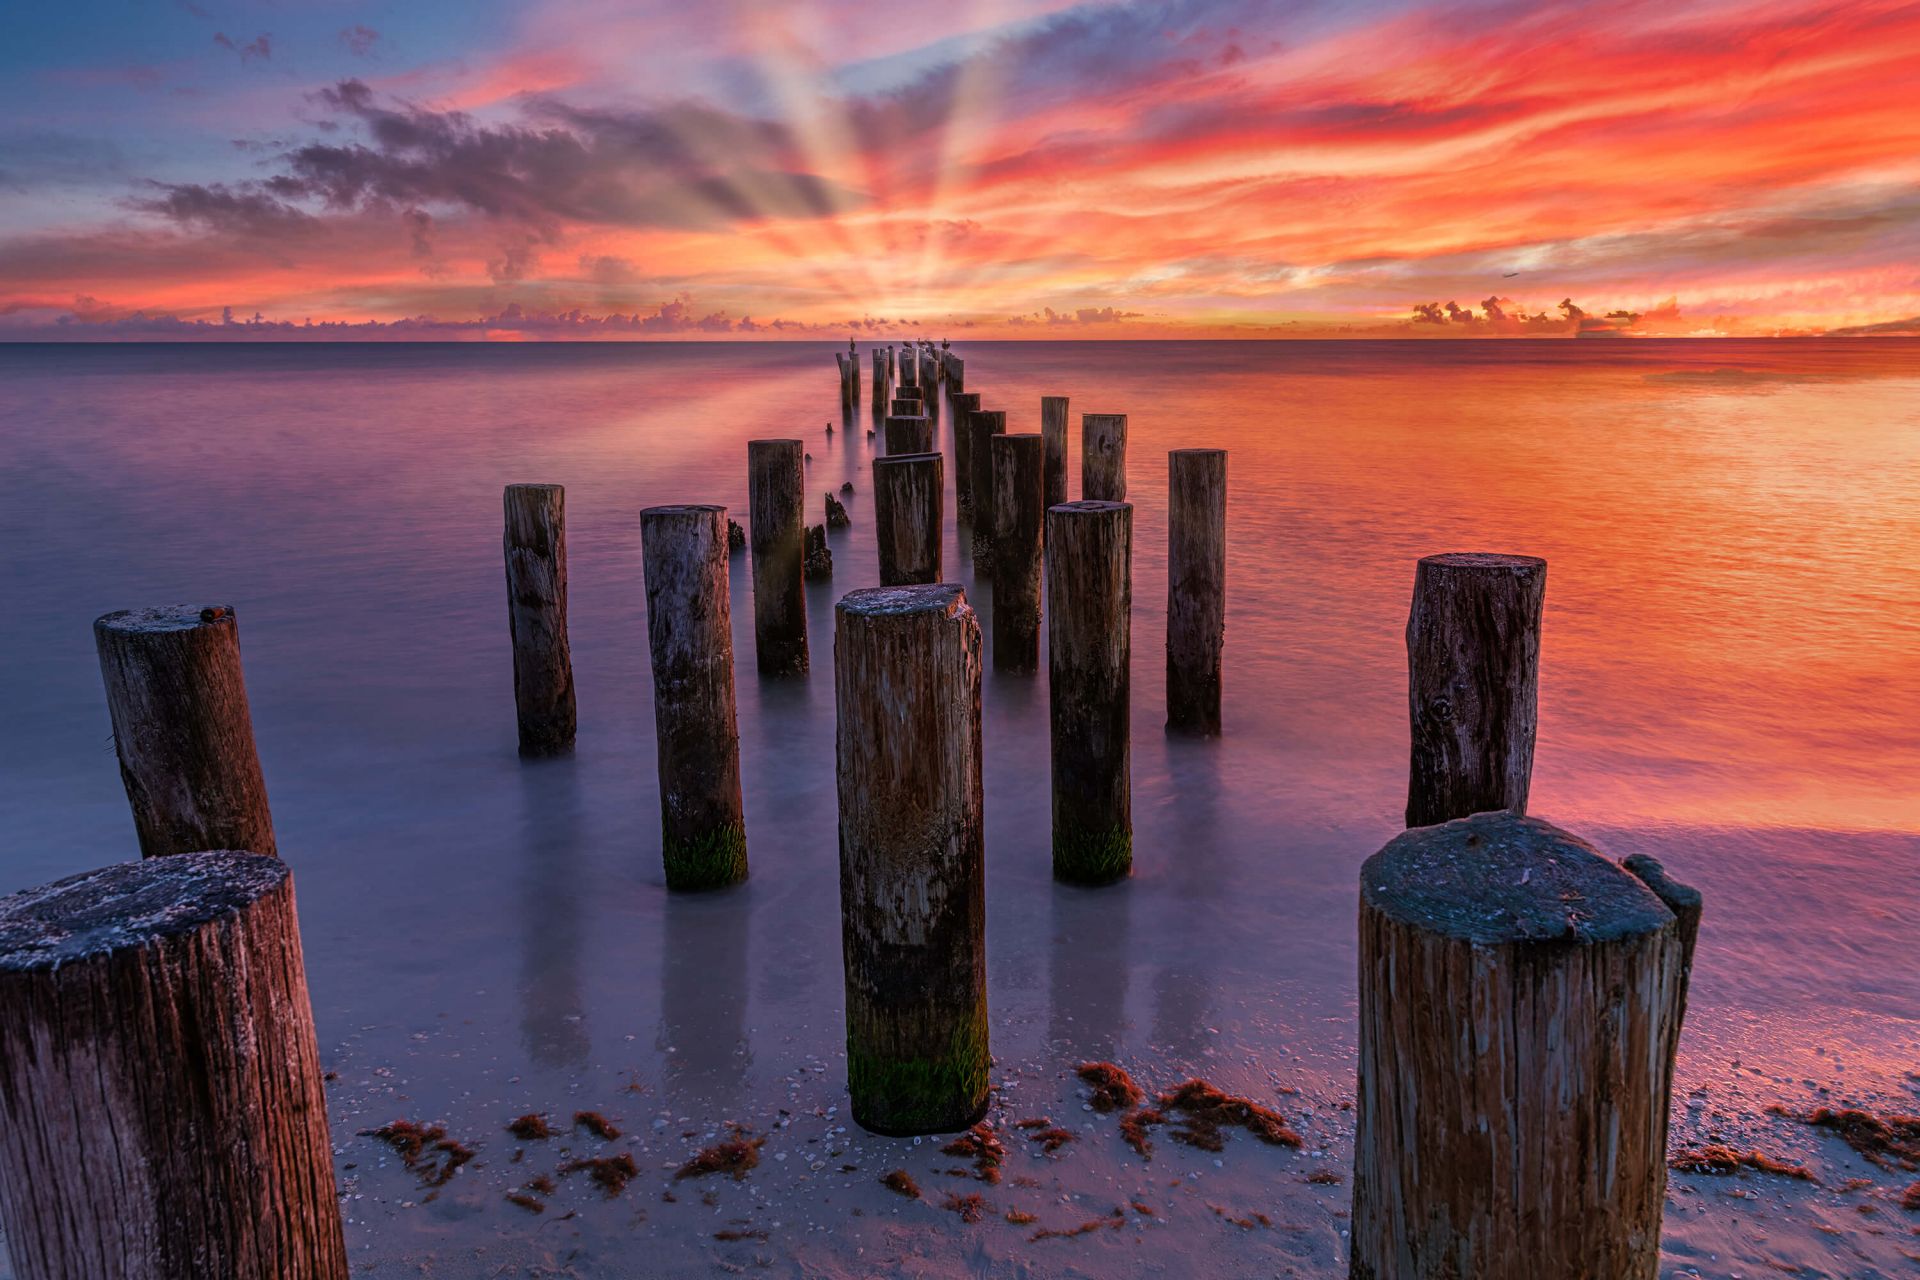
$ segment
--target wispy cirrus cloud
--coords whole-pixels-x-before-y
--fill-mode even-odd
[[[292,92],[289,140],[252,148],[245,171],[152,174],[87,226],[0,229],[0,257],[31,241],[36,279],[93,298],[127,295],[191,318],[244,309],[372,307],[352,318],[393,318],[425,297],[436,314],[504,315],[508,293],[552,314],[652,314],[687,293],[709,314],[776,315],[823,325],[876,315],[939,316],[1007,331],[1309,331],[1535,335],[1736,326],[1750,332],[1863,327],[1920,311],[1920,120],[1902,87],[1920,81],[1920,12],[1908,3],[1701,2],[1304,4],[1281,12],[1263,0],[1062,3],[1014,0],[992,9],[906,3],[883,22],[844,0],[771,9],[725,0],[701,23],[664,4],[549,0],[524,12],[514,44]],[[379,35],[354,36],[326,28],[339,56],[366,57]],[[103,274],[139,247],[146,259],[130,276]]]

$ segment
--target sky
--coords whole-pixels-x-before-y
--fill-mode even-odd
[[[932,337],[1485,337],[1920,333],[1920,3],[1657,0],[1550,3],[970,0],[405,0],[71,0],[11,5],[0,16],[0,338],[337,337],[357,338]]]

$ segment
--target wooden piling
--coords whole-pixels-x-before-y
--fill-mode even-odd
[[[1406,823],[1415,828],[1492,810],[1526,811],[1536,734],[1539,648],[1547,562],[1533,557],[1484,553],[1452,553],[1419,560],[1407,633],[1412,748]]]
[[[147,857],[239,846],[274,855],[277,847],[250,717],[234,610],[227,606],[168,606],[114,612],[95,620],[94,631],[122,780],[129,800],[141,852]]]
[[[977,410],[970,414],[966,430],[970,440],[967,463],[970,473],[968,489],[972,500],[971,553],[976,574],[991,574],[993,570],[995,516],[993,504],[993,456],[990,445],[992,438],[1005,433],[1005,413],[1001,411]]]
[[[803,444],[797,439],[749,440],[749,517],[754,603],[757,667],[763,675],[805,674],[809,666],[803,574],[804,542]]]
[[[349,1270],[334,1177],[324,1092],[289,869],[277,858],[242,852],[203,851],[100,868],[0,899],[0,1221],[18,1280],[203,1280],[346,1280]]]
[[[970,416],[980,408],[980,393],[972,392],[949,396],[949,402],[953,410],[951,429],[953,445],[955,497],[957,509],[964,511],[971,511],[971,442],[969,431]]]
[[[948,354],[945,360],[947,383],[950,392],[964,391],[964,362],[961,357]]]
[[[1534,1280],[1548,1276],[1656,1280],[1666,1176],[1667,1117],[1686,988],[1684,942],[1674,913],[1653,890],[1583,841],[1536,819],[1500,811],[1409,830],[1367,861],[1361,872],[1359,1042],[1351,1269],[1352,1280]]]
[[[923,414],[923,402],[917,397],[896,396],[890,401],[888,413],[892,416],[915,416]]]
[[[942,578],[943,510],[944,506],[943,455],[927,451],[919,453],[894,454],[875,460],[872,467],[880,582],[882,586],[937,584]]]
[[[889,392],[890,383],[885,353],[877,347],[871,351],[872,392],[871,396],[872,408],[884,410],[890,397]]]
[[[1130,793],[1130,638],[1132,505],[1086,500],[1054,506],[1047,513],[1045,564],[1050,665],[1053,864],[1056,879],[1083,884],[1105,884],[1128,876],[1132,860]]]
[[[992,602],[992,659],[995,670],[1022,673],[1037,672],[1041,616],[1044,471],[1044,440],[1037,432],[990,436],[994,531]]]
[[[906,1135],[960,1130],[977,1122],[989,1108],[989,1030],[986,992],[981,707],[981,636],[962,588],[951,583],[854,590],[836,605],[837,762],[849,1092],[855,1122],[879,1134]]]
[[[670,504],[641,511],[641,536],[653,678],[658,780],[661,798],[665,879],[670,890],[699,890],[731,886],[748,875],[735,700],[725,506]]]
[[[531,758],[570,753],[575,743],[577,717],[567,621],[567,571],[564,487],[550,484],[515,484],[506,486],[503,496],[505,519],[504,543],[520,754]],[[255,847],[236,843],[225,847]]]
[[[1045,501],[1048,508],[1068,502],[1068,396],[1043,396],[1041,400],[1042,435],[1045,441]]]
[[[1082,471],[1081,495],[1084,500],[1124,501],[1126,496],[1126,452],[1127,416],[1123,414],[1083,414]]]
[[[933,451],[933,431],[931,421],[922,414],[894,414],[885,420],[883,444],[886,455],[927,453]]]
[[[1218,449],[1182,449],[1169,452],[1168,583],[1166,669],[1167,729],[1175,732],[1217,737],[1221,731],[1222,654],[1225,618],[1227,451]]]

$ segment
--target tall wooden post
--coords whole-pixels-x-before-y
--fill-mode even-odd
[[[961,357],[948,354],[945,361],[948,387],[950,392],[964,391],[964,362]]]
[[[962,589],[953,583],[856,590],[836,605],[837,764],[849,1086],[853,1119],[869,1130],[895,1136],[968,1128],[985,1114],[990,1101],[984,891],[980,630]]]
[[[1124,501],[1126,494],[1126,452],[1127,416],[1123,414],[1083,414],[1082,481],[1082,498],[1088,500]]]
[[[929,419],[916,413],[891,415],[885,420],[883,441],[886,455],[927,453],[933,451],[933,437],[932,424]]]
[[[913,347],[909,344],[902,348],[898,384],[903,387],[919,385],[918,370],[918,363]]]
[[[1037,432],[990,436],[994,499],[991,505],[995,522],[993,565],[992,658],[994,669],[1025,674],[1037,671],[1041,615],[1044,464],[1044,441]]]
[[[271,855],[277,848],[250,717],[234,610],[227,606],[166,606],[109,613],[96,620],[94,630],[118,759],[142,854],[149,857],[241,845]]]
[[[505,516],[504,543],[520,754],[531,758],[570,753],[575,743],[577,717],[567,622],[567,572],[564,487],[550,484],[516,484],[506,486],[503,497]]]
[[[992,438],[1005,433],[1005,412],[978,410],[970,415],[966,430],[970,438],[968,464],[970,472],[969,491],[972,497],[971,553],[976,574],[991,574],[993,570],[993,543],[996,518],[993,503],[992,453],[990,445]]]
[[[1526,812],[1536,733],[1540,633],[1547,562],[1533,557],[1483,553],[1454,553],[1423,557],[1418,564],[1407,634],[1412,746],[1406,821],[1409,827],[1424,826],[1485,811]]]
[[[285,862],[253,853],[211,851],[114,864],[0,899],[0,1214],[15,1275],[22,1280],[195,1280],[215,1276],[237,1280],[346,1280],[349,1269],[335,1184],[321,1071],[303,964],[291,875]]]
[[[1684,945],[1676,915],[1652,889],[1583,841],[1541,821],[1501,811],[1409,830],[1368,860],[1361,871],[1359,1053],[1351,1270],[1352,1280],[1535,1280],[1547,1276],[1655,1280],[1665,1188],[1667,1116],[1686,987]]]
[[[871,352],[872,389],[871,400],[873,409],[884,409],[889,399],[890,384],[885,354],[882,349],[875,347]]]
[[[1067,882],[1102,885],[1128,876],[1132,860],[1130,789],[1130,638],[1132,505],[1085,500],[1056,506],[1048,510],[1045,560],[1050,665],[1053,855],[1054,877]]]
[[[728,886],[746,879],[748,872],[736,715],[725,507],[712,505],[655,506],[641,511],[641,534],[653,679],[658,775],[662,810],[664,875],[669,889],[698,890]]]
[[[1216,737],[1221,731],[1221,676],[1225,618],[1226,451],[1218,449],[1182,449],[1169,452],[1169,515],[1166,677],[1167,724],[1168,730]]]
[[[803,442],[797,439],[749,440],[749,512],[757,661],[759,672],[770,675],[804,674],[809,668],[803,575],[804,545]]]
[[[972,414],[980,408],[980,392],[970,392],[948,397],[954,413],[951,428],[953,443],[955,497],[957,510],[970,512],[972,508],[971,481],[971,453],[970,422]]]
[[[930,451],[914,454],[894,454],[875,460],[872,466],[875,508],[875,529],[881,586],[891,586],[940,583],[942,576],[942,546],[944,495],[942,454]]]
[[[1045,503],[1049,507],[1068,502],[1068,396],[1043,396],[1041,402],[1042,435],[1045,441]]]

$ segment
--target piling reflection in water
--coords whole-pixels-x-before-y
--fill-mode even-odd
[[[527,762],[520,775],[522,806],[519,882],[521,968],[519,985],[522,1043],[531,1060],[543,1066],[559,1068],[584,1065],[592,1044],[582,988],[581,964],[585,924],[582,906],[581,798],[577,772],[562,761]]]

